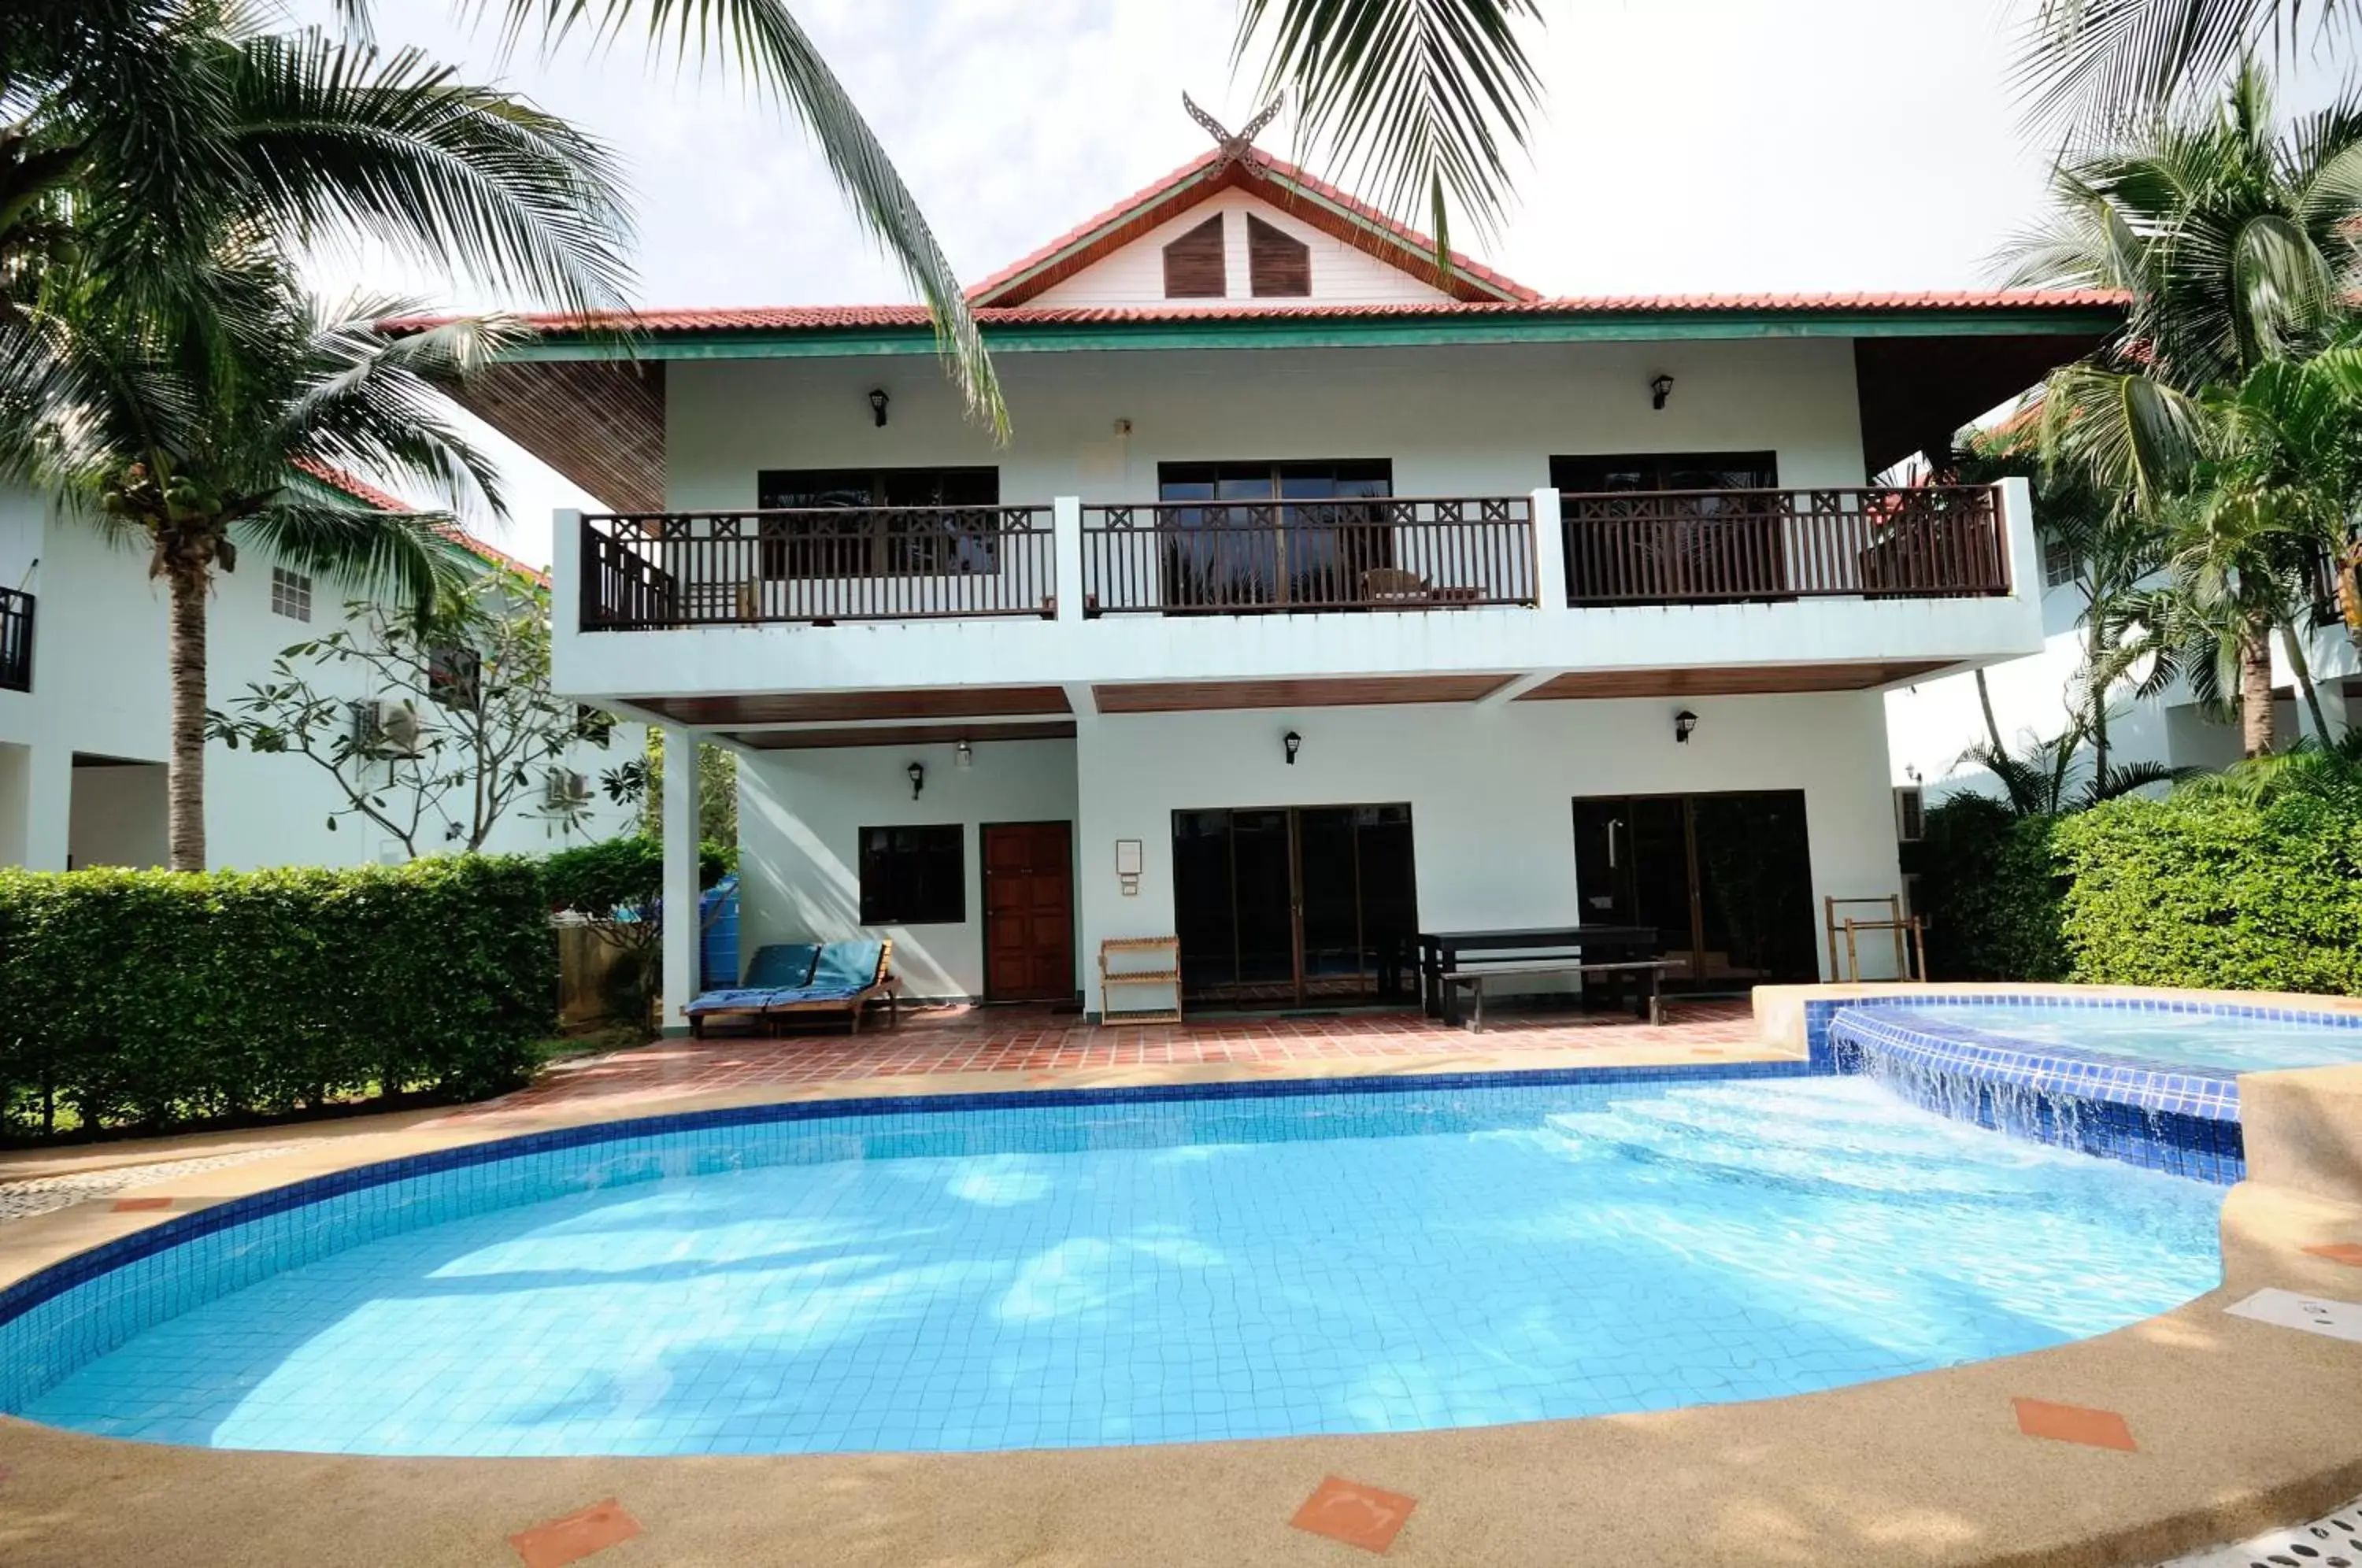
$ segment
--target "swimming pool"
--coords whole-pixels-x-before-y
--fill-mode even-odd
[[[1904,1006],[1879,1008],[2034,1043],[2109,1055],[2171,1066],[2220,1069],[2231,1073],[2308,1067],[2362,1062],[2362,1016],[2322,1014],[2311,1018],[2261,1015],[2191,1005],[2135,1007],[2034,1003],[1914,1002]]]
[[[572,1131],[315,1184],[306,1200],[268,1194],[233,1224],[193,1214],[161,1229],[178,1241],[63,1284],[36,1276],[0,1298],[0,1409],[96,1434],[220,1447],[467,1455],[1000,1449],[1425,1429],[1649,1409],[1792,1394],[2057,1344],[2159,1312],[2217,1283],[2216,1188],[2004,1139],[1909,1108],[1870,1081],[1763,1071],[1705,1079],[1694,1073],[1174,1098],[1129,1093],[778,1107]]]

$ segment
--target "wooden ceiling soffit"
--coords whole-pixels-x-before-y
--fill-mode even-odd
[[[621,512],[655,512],[663,510],[666,433],[665,368],[662,360],[530,360],[489,367],[454,389],[463,405],[604,504]]]
[[[978,745],[999,742],[1074,739],[1077,731],[1074,720],[996,724],[944,724],[910,726],[836,727],[732,732],[725,738],[756,750],[789,750],[950,745],[964,740]]]
[[[1502,686],[1507,678],[1496,673],[1469,675],[1151,683],[1094,686],[1094,694],[1101,713],[1134,713],[1220,710],[1433,703],[1473,702]]]
[[[1562,674],[1518,698],[1518,701],[1751,695],[1864,690],[1922,677],[1948,667],[1950,660],[1899,663],[1847,663],[1578,672]]]
[[[921,721],[1072,713],[1064,689],[1056,686],[979,688],[955,687],[915,690],[742,694],[726,696],[654,696],[624,698],[632,705],[683,724],[705,729],[746,725],[846,723],[895,720]]]
[[[1866,470],[1872,476],[1932,444],[1948,444],[1960,427],[2040,382],[2055,368],[2081,358],[2103,340],[2099,333],[1857,338],[1854,347],[1858,400]]]

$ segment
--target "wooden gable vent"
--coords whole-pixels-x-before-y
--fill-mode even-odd
[[[1252,293],[1256,297],[1308,297],[1311,293],[1308,246],[1253,215],[1247,215]]]
[[[1164,295],[1168,298],[1224,298],[1227,293],[1222,217],[1218,214],[1164,247]]]

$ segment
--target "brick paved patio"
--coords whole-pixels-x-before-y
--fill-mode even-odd
[[[1686,1061],[1761,1055],[1749,1005],[1742,1001],[1671,1001],[1662,1025],[1642,1024],[1619,1012],[1553,1012],[1498,1017],[1479,1035],[1409,1012],[1355,1012],[1324,1016],[1230,1017],[1179,1024],[1107,1028],[1032,1007],[951,1007],[906,1011],[899,1030],[866,1022],[861,1034],[718,1035],[702,1041],[668,1040],[649,1046],[555,1063],[532,1088],[457,1114],[458,1119],[604,1101],[670,1099],[714,1092],[970,1074],[1021,1074],[1040,1085],[1101,1069],[1232,1067],[1242,1074],[1331,1076],[1362,1064],[1382,1072],[1582,1065],[1588,1059]]]

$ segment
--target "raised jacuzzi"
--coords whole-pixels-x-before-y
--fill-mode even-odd
[[[2019,1135],[2211,1182],[2234,1183],[2245,1176],[2238,1077],[2243,1073],[2362,1063],[2362,1014],[2200,999],[2052,993],[1937,993],[1850,1002],[1836,1008],[1827,1023],[1827,1050],[1838,1072],[1867,1074],[1918,1106]]]

